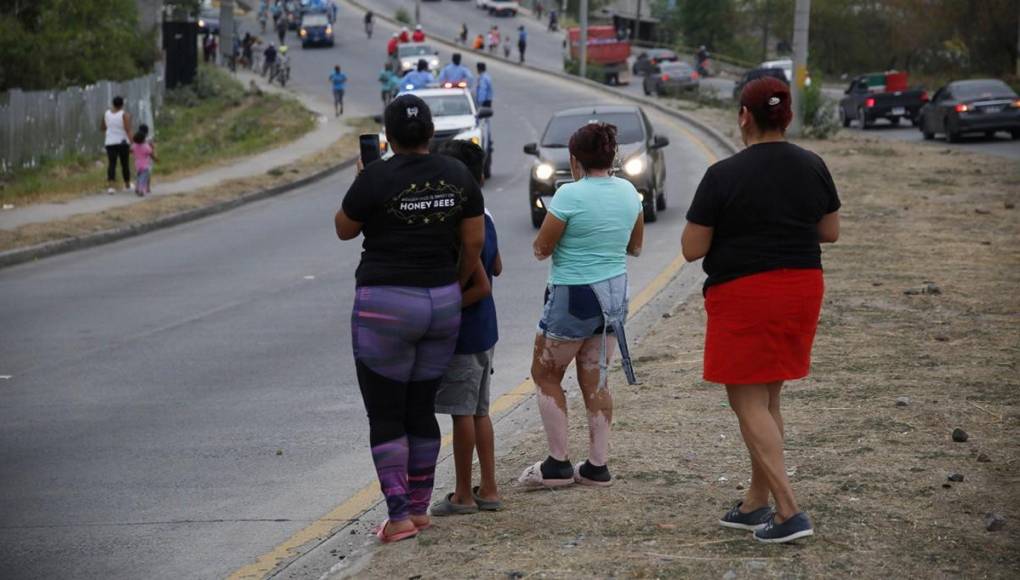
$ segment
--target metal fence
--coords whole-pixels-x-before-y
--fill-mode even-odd
[[[59,91],[23,91],[16,89],[0,94],[0,173],[37,165],[44,159],[74,154],[99,155],[104,152],[104,140],[100,125],[104,112],[110,108],[113,97],[118,95],[124,98],[126,110],[133,116],[133,128],[144,122],[154,131],[154,112],[162,104],[162,81],[155,73],[123,82],[104,81],[84,87],[74,87]]]

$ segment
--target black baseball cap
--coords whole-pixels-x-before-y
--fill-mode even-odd
[[[434,131],[434,127],[431,112],[427,104],[419,97],[409,94],[403,94],[394,99],[386,108],[384,114],[384,122],[387,138],[392,140],[405,147],[416,147],[426,143],[430,140]]]

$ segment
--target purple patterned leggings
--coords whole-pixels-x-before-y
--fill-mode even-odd
[[[457,284],[435,288],[384,286],[358,287],[352,317],[352,340],[359,384],[368,415],[373,459],[382,490],[386,498],[390,520],[399,521],[414,515],[425,515],[431,498],[435,467],[440,445],[440,433],[434,412],[435,392],[453,354],[460,326],[461,292]]]

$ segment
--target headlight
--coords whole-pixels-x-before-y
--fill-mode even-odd
[[[305,29],[301,29],[300,31],[300,35],[301,37],[305,37],[307,35],[307,31]]]
[[[543,181],[547,180],[552,177],[555,171],[554,167],[547,163],[541,163],[536,166],[534,172],[536,178]]]
[[[643,155],[629,160],[624,164],[623,169],[626,174],[630,176],[636,176],[640,174],[645,170],[646,164]]]
[[[328,35],[332,35],[333,33],[332,29],[331,27],[327,27],[325,31],[325,34]]]
[[[457,134],[454,138],[456,140],[470,141],[472,143],[480,146],[482,145],[481,136],[481,132],[478,128],[474,128]]]
[[[439,63],[438,59],[432,59],[434,60],[430,60],[429,63],[431,67],[438,67]]]
[[[199,19],[198,23],[198,27],[200,28],[204,28],[206,25],[204,20],[203,19]]]

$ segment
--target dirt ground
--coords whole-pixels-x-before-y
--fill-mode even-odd
[[[937,146],[882,142],[845,131],[831,141],[801,143],[827,160],[844,201],[842,238],[824,249],[827,291],[810,378],[790,384],[784,394],[788,470],[802,507],[813,519],[817,535],[793,545],[767,546],[756,544],[748,533],[722,529],[715,522],[742,495],[750,465],[722,388],[700,380],[704,317],[700,295],[676,306],[634,350],[643,386],[627,387],[618,371],[614,376],[616,411],[610,465],[617,483],[609,489],[574,488],[525,492],[513,485],[522,468],[546,456],[544,436],[536,431],[498,461],[498,474],[509,508],[501,513],[441,519],[415,540],[379,549],[359,576],[385,578],[785,577],[948,578],[1015,578],[1020,565],[1020,373],[1020,209],[1020,167],[1000,159],[955,152]],[[587,452],[587,429],[581,401],[571,401],[571,458],[581,460]],[[1007,517],[1004,529],[987,532],[984,519],[990,511]],[[952,441],[954,427],[968,432],[968,442]],[[961,483],[946,480],[951,472],[965,476]],[[907,406],[897,406],[897,397],[910,397]],[[906,294],[924,287],[935,293]]]
[[[327,149],[312,157],[299,162],[273,169],[264,174],[228,181],[215,186],[183,194],[151,197],[147,200],[95,214],[84,214],[57,221],[25,225],[13,230],[0,230],[0,251],[30,246],[46,242],[85,235],[147,222],[187,210],[203,207],[238,198],[254,192],[286,184],[313,174],[339,162],[354,157],[358,151],[358,134],[363,130],[374,130],[378,126],[369,118],[357,118],[347,121],[353,129]]]

